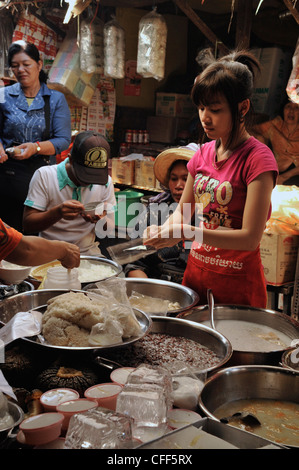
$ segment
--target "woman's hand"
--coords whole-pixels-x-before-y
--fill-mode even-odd
[[[162,227],[154,226],[148,226],[143,235],[143,244],[145,245],[152,246],[157,249],[174,246],[180,242],[184,238],[183,234],[182,225],[180,224],[170,224],[165,223]]]
[[[13,158],[17,160],[22,160],[27,159],[36,154],[37,152],[37,144],[32,142],[27,142],[29,143],[24,143],[18,146],[14,146],[15,152],[10,156]]]
[[[8,156],[5,152],[4,148],[2,144],[0,144],[0,163],[3,163],[8,160]]]

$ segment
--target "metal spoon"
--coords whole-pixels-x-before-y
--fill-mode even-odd
[[[214,320],[214,299],[213,294],[211,289],[208,289],[207,292],[208,304],[210,316],[210,320],[212,328],[215,330],[216,330]]]
[[[254,426],[261,425],[261,423],[257,417],[251,413],[243,412],[237,412],[232,415],[227,417],[224,417],[220,419],[221,422],[227,424],[232,421],[239,420],[240,420],[245,424],[251,425]]]

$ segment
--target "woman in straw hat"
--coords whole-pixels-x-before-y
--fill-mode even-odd
[[[166,149],[156,157],[154,165],[154,174],[161,184],[165,189],[165,191],[149,199],[149,205],[146,211],[142,213],[141,218],[138,224],[138,229],[142,232],[149,224],[154,222],[156,225],[160,225],[166,221],[169,216],[175,209],[181,198],[186,182],[188,176],[187,163],[193,155],[198,147],[195,143],[183,148],[174,148]],[[124,271],[127,277],[161,278],[163,275],[175,282],[181,282],[186,266],[189,251],[186,247],[184,241],[180,240],[178,243],[170,247],[163,248],[155,253],[133,263],[125,266]]]
[[[212,289],[216,304],[241,304],[265,308],[267,300],[265,279],[258,246],[271,211],[271,194],[277,178],[278,170],[274,155],[268,147],[249,134],[246,128],[245,117],[247,121],[251,106],[251,100],[255,71],[260,68],[258,61],[248,51],[236,51],[217,60],[210,54],[203,70],[196,78],[191,95],[194,103],[198,109],[199,117],[205,133],[210,141],[203,144],[188,163],[189,174],[184,191],[177,209],[169,220],[167,225],[148,228],[144,236],[144,243],[158,248],[171,246],[184,238],[193,241],[182,283],[199,293],[201,304],[207,304],[207,290]],[[201,203],[203,222],[191,229],[185,209],[191,205],[193,212],[196,203]]]

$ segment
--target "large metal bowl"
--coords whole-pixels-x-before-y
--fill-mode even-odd
[[[264,399],[286,401],[295,403],[299,403],[299,373],[295,373],[287,369],[273,366],[258,366],[251,365],[247,366],[239,366],[222,369],[210,377],[206,382],[202,390],[199,400],[199,406],[204,415],[219,421],[214,414],[217,408],[225,404],[236,400],[251,399]]]
[[[0,302],[0,323],[5,324],[17,313],[21,311],[28,311],[34,309],[41,311],[43,313],[48,300],[56,296],[57,296],[70,291],[65,289],[58,289],[54,290],[48,289],[42,289],[15,295]],[[112,346],[98,347],[94,346],[86,347],[71,347],[51,345],[40,341],[38,337],[24,338],[24,340],[41,347],[52,349],[73,351],[94,350],[107,350],[125,346],[134,342],[143,337],[150,329],[152,322],[150,317],[143,312],[137,309],[133,309],[141,328],[140,335],[128,338],[121,343],[110,345]],[[75,291],[86,293],[84,291]]]
[[[246,306],[222,305],[216,305],[214,308],[214,316],[215,326],[217,330],[217,321],[222,320],[241,320],[267,326],[287,335],[290,339],[290,346],[293,339],[299,338],[299,322],[286,315],[272,310],[262,309]],[[229,365],[269,365],[278,366],[281,359],[282,353],[289,348],[284,348],[278,346],[271,352],[250,351],[245,346],[243,350],[239,350],[233,349],[233,353]],[[188,320],[201,323],[204,322],[210,322],[210,315],[208,306],[196,307],[182,317]],[[228,334],[227,339],[232,342]]]
[[[114,270],[114,274],[109,276],[105,279],[109,279],[109,278],[118,276],[122,271],[122,266],[116,262],[112,260],[106,258],[95,256],[80,255],[80,260],[82,261],[86,260],[93,264],[105,266],[108,266]],[[59,266],[62,264],[58,261],[52,261],[54,262],[47,263],[38,267],[32,268],[31,273],[31,278],[36,281],[41,282],[48,269],[55,266]],[[86,286],[88,284],[93,282],[97,282],[103,280],[103,279],[98,279],[91,275],[91,278],[82,282],[82,286]],[[35,272],[38,272],[38,275],[35,275]]]
[[[126,278],[127,294],[129,298],[133,291],[143,295],[170,301],[171,302],[177,302],[181,305],[179,309],[165,311],[161,310],[160,312],[150,310],[152,309],[150,303],[147,308],[142,309],[144,312],[150,315],[154,315],[175,316],[182,312],[186,311],[197,305],[199,298],[198,294],[189,288],[176,283],[162,280],[137,278]],[[84,290],[89,290],[96,289],[96,284],[92,283],[84,287]]]
[[[291,348],[293,349],[288,350],[283,353],[281,361],[281,365],[286,368],[299,373],[299,341],[297,347]]]
[[[9,432],[10,431],[17,426],[23,421],[24,417],[24,413],[21,407],[14,403],[10,401],[8,401],[8,411],[13,420],[13,424],[3,429],[0,429],[0,441],[1,441],[6,438],[6,437]]]
[[[230,342],[222,335],[216,331],[208,327],[187,320],[176,318],[155,316],[151,316],[152,322],[151,333],[161,333],[173,336],[181,336],[192,340],[206,347],[215,353],[216,353],[219,358],[219,362],[216,366],[208,367],[203,370],[208,374],[224,366],[230,358],[232,353],[232,348]],[[202,369],[199,373],[203,373]]]

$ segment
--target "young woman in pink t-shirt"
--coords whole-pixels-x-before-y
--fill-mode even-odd
[[[237,304],[265,308],[267,300],[266,287],[259,249],[259,245],[271,208],[271,194],[277,178],[278,170],[275,158],[269,148],[250,135],[246,128],[246,121],[251,111],[251,100],[255,72],[259,67],[257,60],[248,51],[238,51],[217,60],[213,58],[212,54],[204,56],[207,62],[203,71],[195,80],[191,95],[194,103],[197,107],[201,124],[207,137],[210,141],[201,145],[188,164],[189,173],[185,189],[177,209],[170,219],[171,223],[160,227],[150,227],[144,239],[145,244],[157,247],[171,246],[181,238],[189,239],[193,241],[184,277],[183,284],[198,292],[201,304],[207,304],[207,290],[212,289],[216,304]],[[191,213],[201,207],[203,223],[193,228],[186,219],[186,204],[193,207]]]

